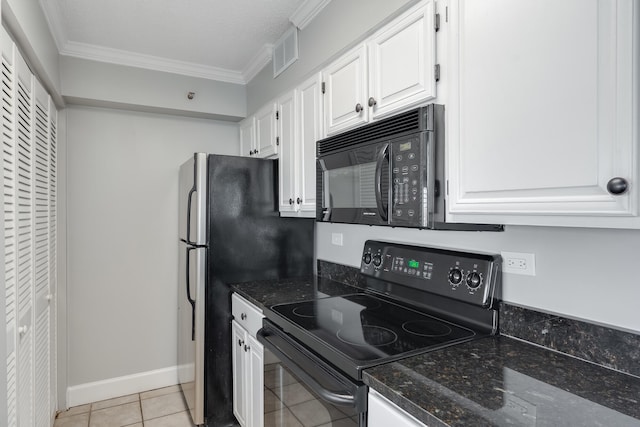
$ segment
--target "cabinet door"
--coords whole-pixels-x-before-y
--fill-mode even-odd
[[[249,423],[249,427],[262,427],[264,422],[264,367],[263,358],[264,350],[262,344],[251,336],[247,336],[248,347],[247,352],[247,369],[248,375],[247,387],[249,395],[250,408],[248,416]]]
[[[296,100],[295,91],[291,91],[278,100],[278,118],[277,122],[278,126],[278,134],[280,139],[279,180],[280,187],[279,192],[279,208],[280,212],[294,212],[297,210],[296,197],[296,170],[295,147],[298,142],[296,135]]]
[[[236,321],[232,321],[232,358],[233,398],[233,412],[241,426],[246,427],[247,423],[248,400],[246,384],[247,378],[246,376],[247,372],[246,360],[244,348],[246,344],[246,335],[245,331]]]
[[[315,217],[316,203],[316,141],[322,138],[322,106],[321,77],[319,73],[301,85],[298,90],[299,132],[296,159],[298,183],[297,199],[300,198],[299,212],[300,216]]]
[[[436,82],[434,73],[436,48],[435,44],[434,9],[434,0],[422,1],[419,6],[406,13],[374,35],[369,43],[370,63],[370,85],[368,106],[372,107],[372,114],[374,119],[423,103],[436,97]]]
[[[252,116],[247,118],[240,123],[240,156],[249,156],[253,155],[253,151],[256,147],[255,124],[255,118],[256,117]]]
[[[368,427],[387,427],[391,426],[398,427],[424,427],[424,424],[420,422],[393,403],[373,390],[370,390],[368,397]]]
[[[257,152],[255,154],[257,157],[264,158],[275,156],[278,154],[278,145],[276,139],[276,103],[271,103],[264,107],[255,114],[256,144],[256,148]]]
[[[458,0],[451,3],[449,17],[451,39],[451,91],[448,106],[448,135],[449,207],[451,220],[513,224],[615,227],[638,227],[636,182],[638,157],[637,142],[634,137],[638,121],[638,98],[634,91],[638,83],[638,64],[634,59],[634,15],[639,13],[632,0],[533,0],[514,2],[503,0]],[[610,194],[606,185],[615,177],[625,178],[632,190],[620,195]]]
[[[367,64],[366,45],[363,44],[343,56],[324,70],[323,75],[323,81],[325,85],[324,103],[325,121],[325,129],[328,135],[365,123],[369,120],[369,110],[366,106],[368,101],[367,92]]]

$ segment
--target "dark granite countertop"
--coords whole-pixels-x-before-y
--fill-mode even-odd
[[[365,370],[363,379],[366,384],[430,427],[458,426],[640,426],[640,378],[622,373],[554,351],[505,336],[484,338]],[[231,285],[231,289],[237,292],[264,311],[276,304],[361,292],[361,289],[321,277],[309,277],[294,279],[259,281]]]
[[[430,427],[443,426],[640,426],[640,378],[621,373],[556,352],[504,336],[484,338],[366,370],[363,381],[372,388]]]
[[[360,289],[322,277],[312,276],[298,278],[257,281],[242,283],[230,284],[232,290],[238,293],[264,311],[277,304],[301,301],[324,297],[343,295],[360,292]]]

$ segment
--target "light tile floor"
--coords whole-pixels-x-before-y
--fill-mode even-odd
[[[178,385],[164,388],[74,407],[58,415],[53,427],[194,427]],[[334,407],[316,399],[308,389],[289,371],[279,364],[265,365],[264,380],[264,427],[357,427],[357,420],[354,414],[343,408]]]
[[[92,403],[71,408],[58,414],[54,427],[120,427],[124,426],[133,427],[193,427],[178,385],[168,387]]]

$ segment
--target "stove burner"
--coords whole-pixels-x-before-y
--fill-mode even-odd
[[[403,330],[412,334],[427,337],[439,337],[449,335],[453,330],[447,325],[440,322],[429,320],[415,320],[406,322],[402,326]]]
[[[384,346],[394,343],[398,337],[396,333],[386,328],[375,326],[364,325],[360,328],[340,329],[336,334],[339,339],[345,343],[360,346]]]
[[[311,318],[315,317],[316,311],[314,306],[312,305],[302,305],[297,307],[296,307],[292,310],[293,314],[294,314],[300,317]]]

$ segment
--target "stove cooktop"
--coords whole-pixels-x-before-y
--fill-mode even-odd
[[[360,369],[474,338],[477,334],[472,330],[392,302],[370,294],[359,293],[354,294],[279,305],[270,308],[280,316],[270,319],[316,352],[326,357],[344,361],[342,363],[334,362],[344,369],[346,364]]]
[[[361,380],[363,369],[470,340],[497,333],[497,306],[500,278],[500,257],[496,255],[403,245],[376,241],[367,241],[364,246],[360,274],[367,287],[363,292],[272,306],[266,313],[265,329],[278,328],[302,345],[355,379]]]

